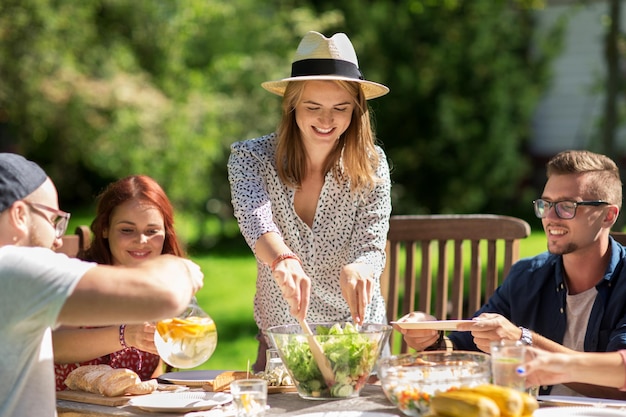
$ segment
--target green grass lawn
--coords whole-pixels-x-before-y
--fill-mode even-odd
[[[195,369],[247,370],[249,361],[251,365],[256,360],[257,344],[255,337],[257,330],[253,317],[253,297],[255,292],[256,272],[256,262],[251,253],[247,255],[229,256],[208,255],[192,257],[201,267],[205,275],[204,287],[198,292],[197,297],[199,303],[202,307],[215,321],[218,333],[218,342],[216,350],[209,360]]]
[[[534,256],[538,254],[547,250],[547,243],[544,231],[541,228],[541,226],[537,226],[540,228],[533,228],[531,235],[527,238],[521,241],[520,246],[520,256],[521,258]]]

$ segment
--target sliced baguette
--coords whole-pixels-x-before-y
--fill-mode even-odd
[[[158,381],[155,379],[149,379],[151,380],[144,381],[130,387],[125,390],[125,394],[134,395],[141,395],[148,394],[158,389]]]
[[[97,386],[97,380],[107,372],[114,369],[108,365],[87,365],[85,366],[81,366],[70,372],[64,382],[65,382],[66,386],[73,390],[80,390],[90,392],[99,393]]]
[[[114,397],[126,394],[126,391],[130,388],[141,383],[141,379],[139,377],[134,371],[124,368],[117,369],[114,369],[105,373],[98,381],[98,388],[100,393],[108,397]]]
[[[65,384],[72,390],[79,390],[103,395],[109,397],[113,397],[130,394],[138,395],[143,394],[147,394],[156,390],[158,386],[157,380],[153,380],[142,382],[138,375],[134,371],[124,368],[115,369],[107,365],[89,365],[82,366],[72,371],[65,380]]]

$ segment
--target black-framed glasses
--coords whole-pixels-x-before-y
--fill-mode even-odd
[[[573,201],[567,200],[552,202],[541,199],[533,201],[535,213],[538,218],[543,218],[547,217],[548,212],[553,206],[557,217],[564,219],[573,219],[576,214],[576,210],[578,206],[592,206],[609,205],[610,203],[602,200],[586,201]]]
[[[54,214],[54,217],[51,218],[47,216],[44,216],[53,226],[55,230],[55,237],[58,239],[62,237],[66,232],[71,214],[63,211],[55,209],[45,205],[31,202],[25,202],[30,206],[38,210],[42,210],[50,212]]]

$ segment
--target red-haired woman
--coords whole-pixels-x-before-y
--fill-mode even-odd
[[[137,175],[121,179],[109,185],[99,196],[96,216],[91,225],[94,240],[86,253],[78,254],[80,258],[102,264],[132,266],[162,254],[185,256],[174,230],[174,217],[172,204],[159,184],[149,176]],[[79,366],[91,364],[107,364],[115,368],[127,368],[133,370],[144,380],[156,377],[163,373],[163,364],[156,351],[153,338],[155,329],[153,322],[141,325],[120,325],[94,328],[78,328],[62,327],[53,332],[54,357],[57,391],[66,389],[64,381],[68,374]]]

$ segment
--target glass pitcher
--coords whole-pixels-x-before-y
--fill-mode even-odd
[[[157,350],[161,358],[168,364],[175,368],[193,368],[207,361],[215,350],[217,343],[217,335],[215,323],[207,313],[199,306],[195,297],[194,297],[185,311],[177,317],[157,322],[154,339]]]

